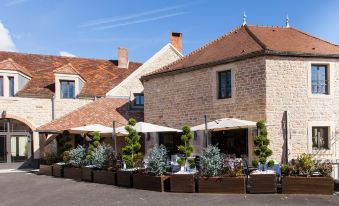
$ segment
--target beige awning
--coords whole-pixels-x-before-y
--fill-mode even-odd
[[[212,121],[207,123],[207,128],[208,130],[217,131],[233,129],[247,128],[251,128],[256,127],[256,122],[252,121],[242,120],[234,118],[222,118],[224,119],[220,119]],[[205,130],[205,124],[200,124],[202,125],[198,125],[191,128],[192,131],[201,131]]]
[[[97,132],[101,133],[103,131],[111,130],[112,133],[112,128],[108,127],[98,124],[90,124],[88,125],[82,126],[69,129],[68,130],[70,133],[75,134],[83,134],[89,132]]]
[[[133,127],[135,128],[137,132],[141,133],[160,132],[179,132],[182,130],[178,130],[173,128],[162,126],[144,122],[137,122],[135,126]],[[120,127],[116,128],[116,134],[119,135],[123,135],[123,134],[127,135],[128,133],[125,129],[123,125],[122,127]],[[109,130],[103,131],[100,133],[112,133],[113,129],[111,127]]]

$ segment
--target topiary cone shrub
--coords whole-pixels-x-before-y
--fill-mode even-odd
[[[254,141],[254,153],[258,158],[257,160],[253,160],[252,163],[252,164],[254,167],[258,167],[259,162],[262,166],[259,170],[264,170],[265,168],[266,162],[268,166],[269,167],[273,167],[275,161],[271,160],[267,163],[267,158],[272,155],[272,150],[268,147],[270,143],[269,139],[267,137],[268,134],[267,131],[264,121],[258,121],[257,124],[258,134]]]
[[[128,122],[128,125],[125,126],[126,131],[127,129],[128,134],[125,138],[126,146],[122,147],[123,153],[122,158],[124,161],[128,169],[133,168],[135,168],[141,161],[142,155],[140,151],[141,149],[140,136],[137,131],[132,127],[136,125],[136,121],[134,118],[130,118]]]
[[[194,159],[189,159],[194,150],[193,146],[190,143],[190,141],[193,137],[193,133],[192,133],[190,128],[188,125],[184,125],[182,128],[182,133],[181,140],[183,144],[178,146],[178,151],[182,153],[184,156],[183,158],[179,158],[177,161],[177,162],[181,167],[184,166],[185,166],[185,171],[187,171],[187,167],[186,165],[188,164],[190,168],[194,168]]]
[[[93,158],[93,155],[95,151],[100,145],[100,139],[101,141],[100,133],[95,131],[96,132],[93,132],[89,133],[89,138],[92,140],[89,142],[89,146],[87,151],[86,160],[89,162],[87,163],[91,163],[91,162]]]

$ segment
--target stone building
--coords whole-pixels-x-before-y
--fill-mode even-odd
[[[267,124],[268,134],[271,141],[270,147],[273,151],[272,158],[280,162],[292,159],[303,153],[311,153],[318,159],[328,159],[335,162],[339,159],[339,85],[339,46],[310,35],[294,28],[284,27],[249,26],[243,25],[194,51],[179,60],[142,77],[145,90],[145,121],[176,128],[180,128],[184,123],[193,126],[204,123],[204,114],[208,116],[208,121],[224,118],[235,118],[254,121],[265,120]],[[254,158],[252,147],[256,133],[255,129],[212,132],[209,137],[209,142],[217,143],[223,152],[237,154],[241,151],[248,156],[250,160]],[[196,148],[196,153],[200,153],[204,145],[203,135],[198,133],[197,137],[192,141]]]
[[[56,133],[74,127],[82,126],[86,124],[97,123],[109,126],[114,119],[121,123],[125,123],[130,116],[136,116],[139,120],[143,120],[143,87],[139,79],[142,74],[152,71],[182,57],[181,53],[181,33],[171,33],[172,42],[168,44],[143,64],[129,61],[127,49],[118,48],[118,60],[104,60],[73,57],[66,57],[6,52],[0,52],[0,162],[8,162],[23,161],[27,159],[40,159],[40,146],[45,146],[46,138],[54,135],[38,135]],[[178,37],[180,41],[172,41]]]

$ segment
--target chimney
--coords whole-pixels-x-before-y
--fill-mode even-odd
[[[118,67],[121,68],[128,68],[128,62],[129,64],[128,57],[128,50],[125,48],[123,48],[119,47],[118,50]]]
[[[181,53],[182,53],[182,33],[175,32],[171,32],[170,41],[173,46]]]

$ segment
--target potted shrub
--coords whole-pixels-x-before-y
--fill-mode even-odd
[[[254,155],[258,156],[258,160],[253,160],[252,164],[254,167],[258,167],[258,169],[254,171],[250,174],[249,181],[250,187],[249,189],[250,193],[277,193],[277,177],[275,171],[271,170],[265,170],[267,164],[268,168],[272,168],[274,164],[273,159],[267,162],[267,158],[272,155],[272,150],[268,147],[270,142],[267,136],[267,132],[264,120],[257,122],[258,135],[254,142],[255,147],[254,148]]]
[[[57,142],[58,150],[57,152],[60,162],[53,164],[52,171],[54,177],[63,177],[63,169],[66,164],[69,160],[69,151],[71,150],[72,146],[73,145],[69,142],[71,139],[69,135],[70,135],[68,131],[64,131],[61,137],[59,138],[57,138]]]
[[[85,165],[86,165],[86,148],[80,145],[76,148],[69,151],[69,164],[66,164],[65,168],[64,166],[64,177],[67,178],[77,180],[81,180],[82,171],[81,167]]]
[[[195,167],[193,158],[191,158],[191,155],[194,149],[190,144],[190,140],[194,137],[188,125],[184,125],[182,128],[182,134],[181,138],[183,145],[178,145],[178,149],[184,156],[185,157],[180,157],[177,162],[181,167],[181,171],[180,171],[176,173],[172,174],[170,183],[171,191],[172,192],[181,192],[194,193],[196,190],[196,171],[192,170]]]
[[[137,131],[133,128],[136,123],[136,119],[132,118],[128,120],[128,125],[125,126],[126,131],[127,129],[128,134],[125,138],[126,146],[122,147],[123,153],[122,158],[124,162],[124,168],[118,171],[117,172],[117,186],[132,187],[133,185],[133,180],[132,175],[137,172],[138,168],[139,167],[141,163],[142,155],[140,151],[141,147],[140,140],[140,136]]]
[[[116,160],[115,160],[113,148],[109,145],[103,144],[98,147],[94,152],[92,158],[92,164],[95,168],[93,171],[93,182],[102,184],[115,185],[116,185]]]
[[[324,162],[320,162],[316,163],[312,159],[311,154],[301,154],[297,159],[297,161],[292,161],[291,163],[282,166],[282,171],[283,175],[282,182],[282,192],[286,194],[315,194],[332,195],[334,190],[334,181],[331,176],[332,168],[331,164]]]
[[[198,191],[201,193],[246,193],[245,178],[242,174],[242,169],[241,162],[237,162],[229,160],[226,162],[223,154],[221,154],[219,148],[215,146],[209,145],[203,152],[200,161],[200,166],[198,186]]]
[[[81,167],[82,172],[81,179],[85,181],[92,182],[93,180],[93,172],[94,166],[91,164],[93,159],[93,155],[95,151],[100,145],[100,136],[99,132],[92,132],[85,138],[89,139],[89,144],[86,157],[87,165]]]
[[[137,173],[133,175],[133,182],[134,188],[139,189],[149,190],[162,192],[165,191],[169,191],[170,176],[165,176],[165,174],[168,170],[170,167],[167,160],[167,151],[165,147],[166,146],[160,145],[160,146],[156,146],[153,148],[151,150],[148,157],[148,161],[146,169],[146,171],[144,172]]]
[[[57,154],[53,152],[48,152],[50,153],[45,153],[44,157],[43,157],[41,162],[40,167],[38,174],[52,176],[53,174],[53,164],[57,163],[58,162],[58,158]]]

